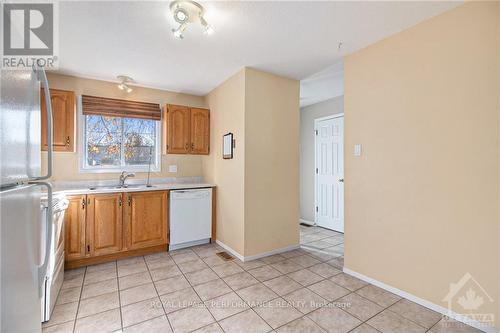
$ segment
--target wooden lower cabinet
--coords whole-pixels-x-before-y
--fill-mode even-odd
[[[160,245],[167,244],[168,216],[167,191],[149,191],[147,192],[133,192],[124,194],[127,203],[124,210],[125,222],[125,231],[124,235],[127,250],[132,250]]]
[[[149,253],[167,250],[168,244],[168,191],[150,191],[146,192],[120,193],[69,196],[69,206],[65,214],[65,265],[66,269],[114,260],[129,256],[143,255]]]
[[[87,227],[88,231],[87,236],[87,246],[91,256],[96,256],[119,252],[122,250],[123,239],[122,224],[122,193],[110,194],[89,195],[87,198]]]
[[[64,217],[65,260],[68,261],[84,258],[86,255],[85,219],[86,215],[86,195],[68,196],[69,204]]]

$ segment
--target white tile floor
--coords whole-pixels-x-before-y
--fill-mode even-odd
[[[455,322],[444,322],[441,315],[343,273],[343,235],[326,229],[301,226],[301,248],[296,250],[248,262],[241,262],[235,259],[228,262],[221,259],[215,254],[223,249],[213,245],[206,245],[170,252],[132,258],[68,271],[53,314],[51,320],[43,325],[44,332],[225,332],[308,332],[399,333],[403,332],[464,333],[479,331]]]

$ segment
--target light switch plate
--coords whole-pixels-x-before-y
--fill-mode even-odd
[[[362,145],[360,144],[355,144],[354,147],[354,156],[361,156],[362,152]]]
[[[168,171],[170,172],[168,173],[177,173],[177,165],[169,165]]]

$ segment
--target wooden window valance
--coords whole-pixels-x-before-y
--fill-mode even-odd
[[[137,118],[155,120],[161,120],[161,110],[159,104],[124,100],[90,96],[86,95],[82,95],[82,110],[84,115],[100,115],[114,117]]]

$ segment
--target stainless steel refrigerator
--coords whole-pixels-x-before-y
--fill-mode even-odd
[[[0,332],[6,333],[15,332],[41,332],[41,312],[40,305],[41,289],[44,281],[49,253],[50,237],[41,240],[41,234],[51,234],[52,222],[52,192],[49,184],[43,181],[49,178],[52,172],[52,116],[47,79],[43,69],[35,68],[31,70],[2,70],[0,84],[0,266]],[[41,129],[40,90],[42,86],[46,95],[48,150],[47,167],[44,175],[41,170]],[[47,192],[48,200],[46,219],[42,222],[41,201],[42,190]]]

